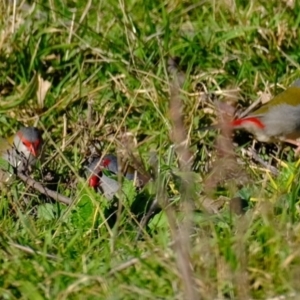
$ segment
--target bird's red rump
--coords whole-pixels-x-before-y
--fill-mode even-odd
[[[241,126],[242,126],[247,122],[253,123],[254,124],[258,127],[262,129],[266,126],[257,118],[253,117],[248,117],[241,119],[237,119],[233,121],[232,122],[232,126],[236,127]]]
[[[89,186],[94,187],[94,188],[98,187],[100,180],[100,178],[98,176],[94,175],[93,177],[92,175],[89,181]]]

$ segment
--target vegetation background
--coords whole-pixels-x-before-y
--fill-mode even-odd
[[[300,4],[297,0],[268,1],[260,0],[177,1],[137,0],[87,1],[46,0],[22,2],[0,1],[0,132],[3,137],[13,134],[21,124],[38,126],[43,129],[45,138],[44,159],[32,176],[75,201],[69,207],[52,201],[19,181],[1,190],[0,213],[0,294],[2,299],[300,299],[299,163],[290,146],[252,144],[252,138],[245,133],[235,134],[235,154],[224,165],[215,149],[216,132],[197,131],[201,127],[214,123],[218,114],[212,101],[216,98],[234,103],[240,111],[259,98],[264,101],[285,88],[299,76]],[[156,174],[142,192],[136,191],[130,182],[124,182],[121,200],[125,208],[114,227],[110,228],[104,218],[109,205],[105,199],[87,188],[82,172],[84,159],[90,155],[91,145],[99,144],[105,151],[123,153],[125,135],[132,138],[131,151],[143,161],[147,172]],[[172,101],[176,101],[167,62],[170,57],[178,57],[178,68],[186,78],[179,94],[184,104],[182,116],[189,148],[193,156],[192,172],[180,166],[172,133],[177,129],[172,120]],[[151,220],[147,231],[140,240],[135,241],[138,226],[131,208],[142,193],[141,202],[145,203],[146,196],[171,200],[169,205]],[[246,214],[236,214],[235,202],[246,203]],[[252,149],[258,157],[255,162],[248,153]],[[150,162],[154,155],[157,159],[157,166]],[[191,212],[191,201],[195,209]]]

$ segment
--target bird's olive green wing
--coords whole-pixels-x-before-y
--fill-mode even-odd
[[[268,112],[270,108],[276,106],[280,105],[285,104],[292,106],[296,106],[300,105],[300,87],[295,86],[291,86],[281,93],[276,96],[272,99],[266,104],[261,107],[257,110],[249,114],[252,116],[259,116],[263,115],[267,112]]]

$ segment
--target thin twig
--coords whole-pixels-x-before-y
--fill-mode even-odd
[[[251,149],[244,150],[245,153],[254,160],[260,164],[269,171],[273,174],[277,176],[279,173],[278,169],[273,166],[272,166],[266,162],[261,158],[259,156],[256,152],[256,151],[250,148]]]
[[[20,172],[17,172],[17,174],[18,178],[19,178],[29,186],[40,192],[40,193],[45,195],[48,196],[56,201],[63,203],[67,205],[70,205],[73,201],[69,198],[49,189],[45,187],[41,184],[30,177]]]
[[[261,97],[260,97],[255,101],[245,110],[237,117],[242,118],[249,114],[249,113],[261,103]]]

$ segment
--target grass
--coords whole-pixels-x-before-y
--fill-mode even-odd
[[[0,4],[1,17],[0,24],[0,135],[7,136],[13,134],[21,124],[36,125],[44,130],[45,141],[44,158],[32,176],[49,187],[73,199],[74,203],[69,207],[54,202],[20,182],[1,189],[0,214],[0,294],[3,299],[193,299],[260,299],[297,299],[299,295],[300,254],[299,163],[288,145],[277,151],[277,146],[258,143],[254,146],[259,156],[279,170],[277,177],[245,154],[244,150],[252,145],[252,137],[243,132],[235,134],[235,155],[246,180],[242,181],[233,174],[225,174],[209,193],[206,184],[216,157],[215,142],[218,133],[197,131],[199,127],[208,125],[215,121],[216,111],[211,99],[232,100],[241,111],[261,95],[266,98],[279,92],[299,76],[299,17],[300,7],[298,1],[176,1],[172,2],[150,1],[50,1],[30,1],[13,9],[13,1]],[[101,196],[88,188],[82,175],[83,163],[95,143],[105,151],[125,155],[128,149],[141,157],[149,173],[157,173],[155,179],[145,187],[140,202],[145,201],[145,194],[175,201],[150,221],[148,234],[135,243],[138,227],[130,210],[137,196],[131,184],[125,181],[121,200],[125,207],[116,226],[111,229],[104,218],[110,204]],[[179,57],[179,69],[185,71],[185,79],[181,94],[184,103],[183,120],[193,158],[192,174],[180,166],[174,140],[170,135],[174,126],[169,106],[171,78],[167,70],[167,62],[170,57]],[[230,212],[230,200],[239,196],[247,202],[247,213],[241,216]],[[222,204],[213,215],[203,209],[204,199]],[[194,211],[186,214],[188,201],[193,201]],[[49,170],[53,178],[51,183],[45,179]],[[177,232],[185,229],[189,235],[183,236]],[[132,141],[125,143],[125,136],[132,136]],[[158,169],[153,161],[153,152],[157,158]],[[183,270],[192,273],[184,279]],[[176,243],[176,236],[187,243]],[[215,169],[227,168],[217,163]],[[187,293],[190,286],[197,292]]]

